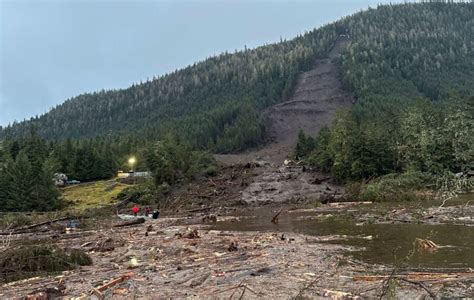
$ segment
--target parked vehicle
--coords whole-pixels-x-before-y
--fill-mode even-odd
[[[67,186],[68,185],[71,185],[80,184],[81,182],[77,180],[70,180],[66,181]]]

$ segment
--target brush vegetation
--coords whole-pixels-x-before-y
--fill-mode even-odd
[[[4,283],[36,276],[50,274],[56,274],[62,271],[74,269],[80,266],[92,265],[92,259],[85,253],[81,250],[74,249],[66,251],[55,246],[49,245],[26,245],[4,250],[0,255],[0,281]]]

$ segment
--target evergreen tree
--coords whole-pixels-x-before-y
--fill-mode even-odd
[[[56,209],[60,206],[59,194],[53,182],[53,174],[57,166],[54,162],[54,157],[48,154],[45,142],[35,135],[33,135],[24,141],[24,145],[20,146],[20,150],[14,161],[10,156],[2,161],[0,177],[0,210],[15,211],[31,211],[35,210],[40,211]]]

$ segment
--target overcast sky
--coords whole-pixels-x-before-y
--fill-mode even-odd
[[[289,39],[299,34],[358,11],[385,1],[360,0],[266,1],[202,1],[100,0],[0,0],[0,125],[6,125],[15,120],[19,121],[44,112],[67,99],[81,93],[103,89],[124,88],[135,82],[172,71],[227,50],[231,51],[278,41],[280,37]]]

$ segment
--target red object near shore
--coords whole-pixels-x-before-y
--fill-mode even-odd
[[[132,211],[135,216],[139,211],[140,210],[139,207],[135,206],[132,208]]]

